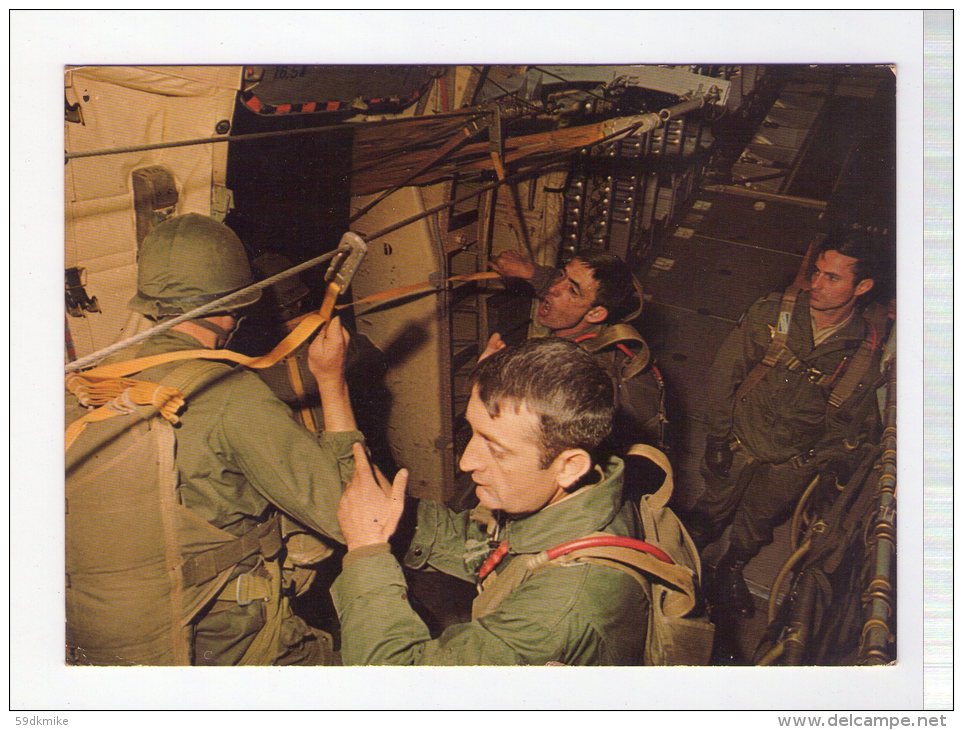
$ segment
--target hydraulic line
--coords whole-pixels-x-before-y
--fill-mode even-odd
[[[768,611],[767,620],[770,625],[775,620],[777,608],[776,603],[780,586],[794,566],[802,559],[811,547],[812,539],[808,537],[804,542],[789,558],[780,570],[772,584],[768,604]]]
[[[792,612],[788,622],[786,638],[784,640],[784,663],[788,666],[798,666],[802,664],[805,657],[806,646],[810,638],[812,617],[817,589],[815,578],[811,570],[804,570],[797,585],[797,598],[793,601]]]
[[[802,516],[807,502],[820,480],[820,476],[818,473],[811,481],[798,502],[793,514],[790,525],[790,547],[794,552],[798,547],[799,528],[802,521]]]
[[[765,655],[755,662],[755,666],[770,666],[780,658],[785,651],[785,647],[786,639],[781,640],[768,650]]]

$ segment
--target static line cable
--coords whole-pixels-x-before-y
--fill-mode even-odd
[[[284,271],[164,322],[128,339],[123,340],[65,365],[65,372],[78,371],[112,354],[163,332],[185,321],[200,317],[211,312],[228,309],[230,304],[248,293],[265,289],[277,282],[333,258],[342,249],[336,249]],[[657,114],[646,114],[640,121],[607,135],[588,145],[582,145],[555,156],[545,162],[491,183],[454,200],[440,204],[388,226],[374,233],[362,236],[368,241],[381,237],[436,213],[478,196],[501,185],[518,181],[546,167],[553,165],[587,147],[603,144],[615,138],[635,133],[639,128],[651,129],[658,125],[659,120],[665,121],[677,114],[677,110],[684,106],[687,112],[693,102],[687,102],[668,109],[663,109]],[[704,104],[704,100],[698,100],[698,109]],[[206,141],[226,141],[230,138]],[[318,130],[291,130],[301,132]]]
[[[236,291],[159,324],[139,334],[113,344],[68,364],[64,367],[66,372],[79,371],[116,352],[144,341],[155,335],[162,333],[185,321],[198,318],[211,312],[230,310],[230,305],[250,293],[268,288],[277,282],[320,264],[336,256],[342,250],[338,248]]]
[[[403,117],[405,118],[358,123],[344,123],[321,127],[312,127],[303,129],[285,130],[213,137],[207,137],[184,140],[78,152],[65,152],[65,161],[77,159],[188,146],[229,142],[242,142],[309,134],[315,134],[346,130],[358,126],[385,125],[410,121],[416,117]],[[424,118],[479,116],[478,110],[434,114]]]
[[[185,321],[197,318],[214,311],[224,311],[232,303],[248,293],[265,289],[277,282],[313,267],[337,255],[339,248],[285,270],[263,280],[171,319],[163,322],[139,334],[113,344],[84,357],[67,364],[64,369],[67,373],[81,370],[121,350],[144,341]],[[532,170],[527,170],[467,194],[455,200],[439,205],[403,220],[374,233],[362,236],[367,240],[372,240],[385,235],[424,218],[465,201],[507,182],[511,182],[531,174]],[[538,169],[558,162],[557,158],[533,169]]]

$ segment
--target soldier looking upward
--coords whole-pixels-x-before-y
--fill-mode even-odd
[[[664,449],[665,405],[664,384],[645,341],[632,326],[621,321],[642,305],[627,264],[615,255],[604,252],[587,252],[578,255],[560,269],[537,265],[513,251],[504,251],[491,262],[492,268],[505,278],[521,279],[530,283],[539,301],[534,320],[553,335],[576,343],[593,354],[610,375],[616,387],[617,410],[611,438],[612,445],[618,450],[635,443],[648,443]],[[499,341],[493,336],[493,346]]]

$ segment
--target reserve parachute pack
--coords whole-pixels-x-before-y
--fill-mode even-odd
[[[538,553],[517,558],[500,573],[490,574],[473,606],[473,620],[493,612],[504,598],[541,569],[583,562],[598,564],[623,571],[638,581],[650,599],[643,664],[653,666],[679,665],[688,666],[707,665],[710,659],[715,628],[706,615],[700,596],[701,564],[697,549],[679,519],[667,505],[673,490],[672,467],[664,453],[649,445],[633,445],[626,455],[644,457],[656,463],[667,475],[656,493],[642,495],[638,506],[644,529],[644,541],[598,533]]]
[[[287,599],[280,595],[281,578],[278,557],[283,547],[281,517],[275,516],[238,538],[214,526],[178,502],[174,429],[157,404],[131,405],[118,416],[86,424],[66,451],[66,630],[68,664],[112,665],[191,665],[192,623],[211,600],[265,601],[266,624],[241,663],[269,664],[276,655],[278,626],[286,614]],[[178,365],[155,385],[183,395],[179,402],[231,372],[229,365],[208,361],[192,361]],[[68,392],[66,408],[67,424],[72,424],[89,412]],[[235,577],[235,568],[249,558],[263,567]]]

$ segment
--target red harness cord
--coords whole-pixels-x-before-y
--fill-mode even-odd
[[[548,560],[550,561],[577,550],[596,547],[625,547],[647,553],[668,564],[674,564],[672,558],[659,548],[642,540],[616,535],[598,535],[578,539],[559,544],[545,551]],[[508,540],[503,540],[498,545],[489,555],[484,562],[478,572],[478,582],[484,580],[500,563],[509,552]]]
[[[498,545],[489,555],[483,563],[478,572],[478,581],[482,580],[490,574],[504,558],[507,554],[509,549],[508,540],[503,540]]]
[[[610,546],[631,548],[652,555],[661,561],[670,564],[674,563],[671,557],[659,548],[642,540],[622,536],[610,535],[603,536],[599,535],[581,538],[560,544],[546,551],[549,560],[553,560],[568,553],[585,548]]]
[[[598,337],[598,333],[585,333],[587,334],[580,335],[572,339],[572,342],[577,344]],[[633,358],[635,354],[632,350],[619,341],[615,346],[624,353],[629,359]]]

